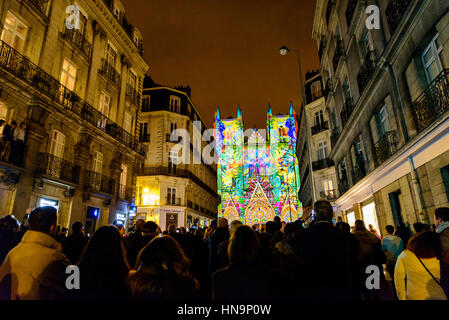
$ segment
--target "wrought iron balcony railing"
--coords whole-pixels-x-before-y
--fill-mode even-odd
[[[338,128],[336,126],[332,131],[330,139],[331,139],[331,142],[332,148],[335,146],[340,136],[340,132]]]
[[[177,206],[181,206],[181,198],[175,198],[168,196],[167,196],[166,200],[166,204],[168,205]]]
[[[324,131],[329,130],[329,125],[328,121],[324,121],[326,122],[320,123],[316,125],[311,128],[312,134],[313,135],[320,133]]]
[[[142,167],[138,169],[137,176],[146,176],[165,175],[176,176],[176,177],[189,179],[208,192],[215,197],[217,196],[217,193],[202,180],[198,178],[195,174],[188,170],[176,168],[174,171],[173,168],[165,167]]]
[[[102,61],[100,70],[98,71],[102,74],[103,74],[109,78],[115,85],[120,86],[120,75],[112,65],[107,60],[103,58],[101,61]]]
[[[412,104],[413,113],[418,131],[421,132],[449,109],[449,69],[444,69]]]
[[[362,169],[355,167],[353,171],[353,183],[355,184],[359,182],[361,180],[366,176],[366,172]]]
[[[369,81],[372,77],[375,70],[377,66],[377,59],[375,51],[368,51],[363,63],[357,76],[357,80],[359,88],[360,94],[362,94],[366,87]]]
[[[29,0],[30,3],[39,10],[42,14],[46,15],[47,13],[48,6],[49,4],[49,0]]]
[[[393,35],[394,34],[402,19],[408,7],[412,1],[408,0],[390,0],[385,12],[391,35]]]
[[[324,191],[320,192],[320,197],[323,199],[327,199],[325,200],[332,201],[337,199],[337,197],[336,190],[326,190],[328,191]]]
[[[357,6],[357,0],[349,0],[345,14],[346,18],[347,25],[348,29],[350,28],[353,17]]]
[[[44,153],[39,153],[38,157],[36,169],[36,173],[47,177],[60,180],[74,184],[78,184],[79,182],[80,170],[82,169],[78,166],[68,161],[50,154]]]
[[[328,168],[334,166],[334,164],[333,160],[326,158],[327,159],[323,159],[313,162],[312,165],[313,171],[316,171]]]
[[[140,96],[137,90],[132,85],[128,84],[127,83],[126,90],[126,95],[125,95],[128,100],[135,105],[138,106],[140,105]]]
[[[65,31],[64,36],[68,39],[89,58],[91,57],[92,50],[92,46],[91,44],[78,30],[74,29],[69,29],[65,28]]]
[[[86,171],[85,184],[90,190],[91,191],[95,192],[99,192],[108,194],[113,195],[115,194],[115,180],[99,173],[92,171]]]
[[[133,188],[131,187],[127,187],[126,185],[120,184],[119,187],[119,199],[124,200],[130,202],[133,200]]]
[[[338,40],[336,44],[336,47],[333,59],[333,63],[334,71],[335,73],[337,70],[338,65],[341,59],[341,57],[343,57],[345,53],[344,50],[344,44],[342,40]]]
[[[380,165],[387,160],[393,155],[395,154],[398,149],[398,145],[397,136],[395,131],[389,131],[384,134],[374,146],[374,151],[376,167]]]
[[[85,101],[78,97],[75,93],[64,86],[57,80],[1,40],[0,53],[0,69],[5,70],[47,96],[51,99],[61,104],[66,110],[71,112],[92,125],[103,131],[121,143],[143,156],[146,154],[146,146],[139,143],[138,139],[134,137],[101,113]]]

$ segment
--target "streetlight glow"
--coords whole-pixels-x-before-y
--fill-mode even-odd
[[[288,54],[290,50],[285,46],[282,46],[280,49],[280,53],[283,57],[284,56]]]

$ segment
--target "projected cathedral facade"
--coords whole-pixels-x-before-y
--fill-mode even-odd
[[[215,132],[216,152],[218,159],[217,171],[218,175],[218,194],[222,197],[218,210],[219,217],[225,217],[230,223],[234,220],[240,220],[247,225],[262,224],[273,220],[275,216],[279,216],[282,221],[291,222],[296,221],[302,214],[302,206],[298,199],[298,194],[300,186],[298,163],[295,151],[296,147],[298,127],[295,113],[291,105],[289,114],[272,116],[271,106],[267,113],[267,129],[258,131],[257,129],[244,131],[244,126],[241,111],[239,107],[237,118],[221,119],[219,110],[217,110],[215,122]]]

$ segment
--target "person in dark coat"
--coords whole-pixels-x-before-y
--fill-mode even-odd
[[[407,227],[405,223],[401,222],[397,228],[395,233],[394,235],[399,237],[403,240],[404,246],[407,246],[408,242],[411,237],[411,233],[409,228]]]
[[[350,300],[357,299],[357,287],[358,283],[357,274],[358,270],[357,259],[357,251],[354,245],[354,241],[349,235],[344,233],[333,226],[332,222],[333,214],[333,209],[329,201],[322,200],[315,203],[314,207],[315,215],[315,223],[304,231],[301,241],[300,252],[300,270],[302,277],[301,285],[304,299],[321,300]]]
[[[134,268],[136,263],[139,252],[155,237],[157,236],[158,226],[154,221],[148,221],[142,226],[141,231],[141,235],[137,238],[136,238],[128,249],[127,255],[129,260],[130,265]]]
[[[68,237],[62,240],[63,252],[70,261],[70,262],[74,264],[78,263],[78,262],[85,247],[87,245],[88,239],[84,236],[83,225],[81,222],[76,222],[72,224],[72,234]]]
[[[0,160],[7,161],[5,162],[10,162],[12,159],[12,149],[14,132],[18,124],[14,121],[12,121],[10,125],[6,125],[3,131],[3,146],[2,151],[0,156]]]
[[[218,223],[218,227],[212,234],[208,240],[209,256],[209,276],[218,269],[218,263],[217,265],[218,257],[218,248],[219,244],[229,239],[230,235],[227,219],[221,218]]]
[[[230,239],[227,240],[222,242],[218,245],[217,250],[217,268],[219,269],[224,268],[229,265],[228,248]],[[235,220],[231,222],[230,227],[230,231],[231,235],[233,234],[238,227],[242,225],[242,222],[239,220]]]
[[[17,246],[20,242],[21,239],[19,235],[19,228],[20,228],[18,220],[12,215],[8,215],[0,219],[0,266],[6,257],[10,250]]]
[[[257,235],[249,226],[239,226],[234,233],[231,238],[228,250],[229,254],[230,264],[227,268],[219,270],[212,275],[212,296],[213,300],[223,301],[227,300],[240,301],[250,300],[251,301],[256,301],[280,298],[279,291],[276,280],[276,274],[272,271],[258,262],[260,251],[260,243]]]

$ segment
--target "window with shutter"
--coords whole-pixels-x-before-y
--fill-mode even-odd
[[[102,174],[103,164],[103,154],[100,152],[96,151],[95,154],[93,163],[93,167],[92,169],[95,173]]]
[[[61,158],[64,158],[64,153],[66,136],[59,131],[55,130],[54,129],[52,136],[52,141],[51,145],[50,152],[53,156]]]
[[[124,121],[124,130],[131,134],[132,131],[132,123],[133,121],[132,116],[129,112],[125,112]]]

